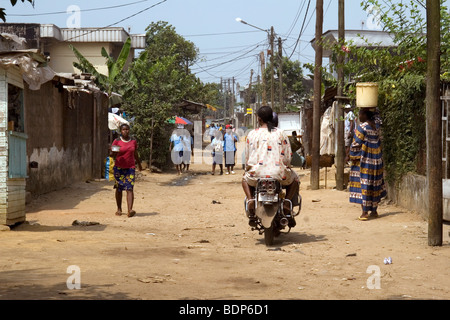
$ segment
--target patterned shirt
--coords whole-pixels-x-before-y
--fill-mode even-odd
[[[251,131],[247,137],[245,149],[246,175],[250,178],[272,178],[280,181],[292,179],[291,178],[290,162],[292,157],[292,152],[289,140],[286,135],[281,129],[277,128],[270,131],[266,128],[258,128]]]

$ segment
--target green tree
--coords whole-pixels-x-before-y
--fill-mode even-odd
[[[166,22],[160,21],[149,25],[146,29],[146,48],[134,62],[129,70],[122,77],[122,90],[124,98],[123,108],[129,116],[133,118],[133,131],[140,144],[140,155],[142,159],[152,159],[152,164],[161,167],[166,167],[171,164],[170,157],[168,150],[170,136],[175,126],[167,121],[170,117],[181,113],[177,106],[183,99],[192,100],[202,103],[215,103],[215,96],[214,85],[205,85],[190,72],[190,67],[197,59],[198,51],[194,44],[186,40],[181,36],[177,34],[174,28]]]
[[[291,61],[286,57],[282,57],[282,74],[284,106],[288,110],[298,111],[297,107],[302,103],[303,99],[307,93],[305,91],[303,85],[303,72],[302,67],[299,61]],[[278,76],[280,67],[279,62],[275,62],[274,77],[274,98],[276,107],[280,105],[279,96],[280,89]],[[265,70],[266,91],[268,99],[270,102],[271,82],[271,63],[269,63]]]

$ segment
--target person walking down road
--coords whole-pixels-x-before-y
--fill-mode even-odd
[[[212,165],[212,173],[210,174],[214,175],[215,173],[216,165],[219,165],[220,171],[220,175],[223,175],[223,143],[224,145],[222,132],[220,130],[216,130],[215,132],[215,136],[211,143],[212,149],[213,164]]]
[[[212,123],[209,128],[209,133],[211,141],[212,142],[215,137],[216,133],[218,129],[217,129],[215,124]]]
[[[227,169],[226,175],[227,174],[235,174],[234,170],[235,162],[236,146],[236,142],[238,142],[238,138],[236,134],[232,132],[233,127],[231,126],[233,125],[226,125],[226,132],[224,136],[224,145],[225,165]]]
[[[195,155],[194,154],[194,150],[193,146],[194,144],[194,140],[192,132],[185,130],[185,132],[183,136],[182,135],[183,150],[183,154],[181,168],[182,173],[184,171],[188,172],[189,170],[191,160],[191,156]]]
[[[182,165],[184,153],[183,152],[183,132],[184,126],[182,125],[178,125],[176,130],[173,133],[170,138],[169,152],[171,153],[171,158],[173,162],[176,166],[177,174],[181,176],[182,170]]]
[[[135,171],[136,163],[140,172],[142,171],[141,162],[138,153],[138,146],[136,140],[130,137],[130,126],[127,124],[122,124],[120,127],[121,136],[114,140],[111,147],[111,151],[110,155],[116,160],[113,168],[114,172],[115,183],[114,188],[116,189],[115,196],[117,207],[116,215],[122,215],[122,192],[126,190],[127,198],[128,217],[133,217],[136,213],[133,209],[134,197]]]
[[[378,216],[377,209],[379,203],[382,198],[386,196],[383,173],[384,167],[382,156],[380,133],[380,126],[376,121],[374,112],[365,108],[361,108],[359,115],[360,124],[357,126],[350,149],[349,158],[352,163],[349,182],[350,190],[349,199],[351,203],[361,204],[362,210],[362,214],[358,219],[364,221]]]

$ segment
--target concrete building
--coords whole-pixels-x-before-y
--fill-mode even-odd
[[[117,58],[124,43],[129,36],[132,40],[131,53],[130,51],[129,62],[134,57],[136,50],[145,49],[145,35],[141,34],[130,35],[125,29],[120,27],[98,28],[60,28],[53,24],[11,23],[2,23],[0,26],[0,34],[10,34],[27,40],[23,43],[21,48],[16,43],[16,49],[33,49],[37,49],[47,57],[49,67],[57,73],[81,73],[73,66],[73,62],[79,62],[68,45],[71,44],[93,64],[100,73],[107,75],[108,71],[106,66],[105,59],[100,53],[103,46],[112,57]]]

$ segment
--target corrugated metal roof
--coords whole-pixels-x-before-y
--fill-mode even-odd
[[[141,49],[145,49],[146,41],[146,39],[145,34],[133,34],[135,35],[131,35],[132,42],[131,44],[132,48]]]
[[[105,42],[112,43],[110,42],[124,43],[128,37],[132,37],[132,48],[142,49],[145,48],[145,35],[141,34],[133,35],[129,35],[123,28],[119,27],[97,28],[59,28],[58,26],[51,24],[40,24],[40,38],[54,38],[59,41],[74,42]]]
[[[117,42],[124,43],[129,36],[124,30],[123,28],[102,28],[104,29],[92,28],[68,29],[61,29],[64,41],[77,42]]]

